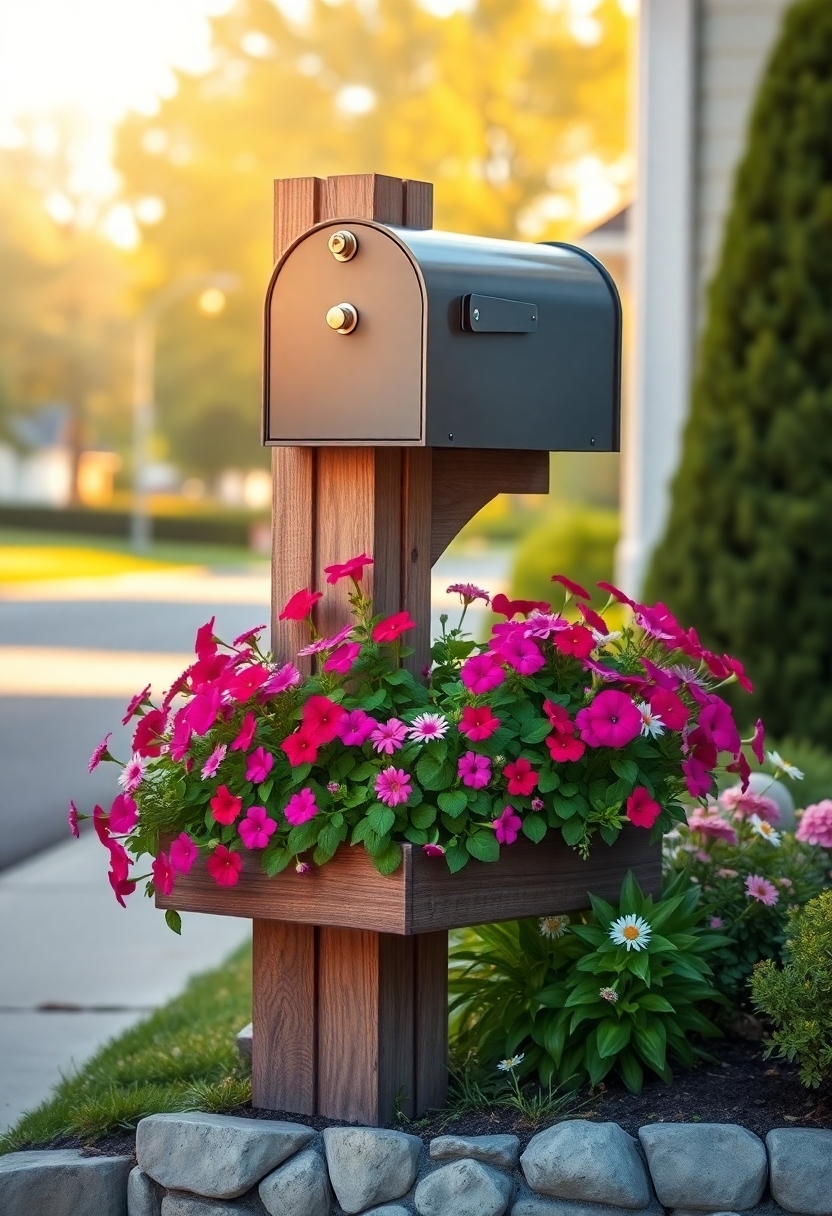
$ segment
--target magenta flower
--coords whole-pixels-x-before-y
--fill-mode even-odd
[[[762,720],[758,719],[755,726],[754,735],[751,742],[751,748],[753,753],[761,765],[764,763],[765,757],[764,747],[765,733],[764,725]]]
[[[344,563],[335,563],[324,568],[327,583],[334,585],[343,578],[348,577],[357,583],[361,581],[363,573],[365,567],[373,564],[373,558],[364,553],[350,559]]]
[[[473,695],[481,695],[493,689],[503,682],[505,678],[505,673],[501,664],[491,653],[487,652],[472,656],[466,660],[461,669],[460,677],[463,684]]]
[[[797,840],[832,850],[832,800],[825,799],[818,803],[810,805],[805,809],[795,832],[795,836]]]
[[[533,770],[529,761],[523,757],[519,757],[515,762],[507,764],[503,769],[503,776],[506,780],[509,795],[524,797],[529,797],[538,783],[538,774]]]
[[[726,751],[736,755],[740,749],[740,737],[730,708],[721,698],[712,695],[700,713],[697,725],[697,732],[720,751]]]
[[[406,724],[395,718],[392,718],[385,723],[378,725],[369,736],[375,750],[379,753],[391,755],[402,747],[406,739],[408,729]]]
[[[408,733],[410,739],[419,742],[428,742],[434,739],[442,739],[449,728],[449,722],[442,714],[430,713],[424,713],[417,716],[411,724]]]
[[[328,640],[324,637],[320,637],[315,639],[297,651],[297,657],[309,657],[322,652],[324,650],[329,648]]]
[[[411,779],[408,773],[403,770],[390,766],[381,771],[376,777],[374,789],[379,800],[390,808],[406,802],[412,791]]]
[[[724,925],[724,922],[722,918],[714,916],[709,919],[709,927],[715,930],[723,929]]]
[[[371,735],[378,725],[377,721],[359,708],[348,713],[339,721],[339,737],[346,746],[362,746]]]
[[[122,725],[126,725],[134,715],[138,708],[144,704],[149,698],[151,687],[149,683],[143,690],[135,695],[130,701],[125,711],[125,715],[122,720]]]
[[[245,780],[258,784],[266,780],[274,764],[274,757],[261,746],[256,749],[247,757]]]
[[[729,844],[734,845],[738,844],[738,838],[736,833],[729,823],[717,815],[705,815],[700,808],[696,808],[688,820],[688,826],[691,832],[696,832],[703,836],[722,840]]]
[[[260,806],[252,806],[247,811],[245,818],[241,819],[238,824],[238,833],[244,844],[249,849],[262,849],[267,847],[270,839],[277,827],[276,821],[268,816],[266,809]]]
[[[440,857],[445,855],[445,849],[440,845],[436,843],[427,843],[422,846],[422,851],[429,857]]]
[[[239,853],[230,850],[224,845],[218,844],[206,861],[206,869],[218,886],[229,887],[234,886],[238,883],[242,865],[242,858]]]
[[[563,586],[568,595],[575,596],[582,599],[588,600],[592,597],[583,587],[564,575],[560,574],[553,574],[550,581],[557,583]]]
[[[347,674],[360,654],[361,647],[359,643],[344,643],[336,648],[324,663],[324,671],[340,674]]]
[[[165,896],[169,896],[173,891],[175,875],[168,856],[164,852],[160,852],[155,858],[151,867],[153,884],[155,889]]]
[[[251,644],[266,627],[266,624],[251,628],[236,637],[232,642],[232,646],[236,648],[246,644]]]
[[[125,792],[129,794],[135,791],[142,782],[145,769],[146,762],[141,756],[134,754],[124,766],[118,778],[118,783]]]
[[[116,835],[124,835],[130,832],[136,824],[138,817],[137,803],[127,794],[118,794],[113,801],[109,815],[109,830]]]
[[[710,792],[712,781],[712,776],[709,768],[693,754],[681,763],[681,767],[685,776],[686,786],[690,795],[694,797],[702,797]]]
[[[231,751],[236,750],[247,751],[253,740],[256,730],[256,721],[253,713],[249,711],[245,715],[243,719],[238,733],[230,746]]]
[[[215,722],[221,706],[222,696],[219,688],[215,686],[208,686],[195,696],[186,709],[187,722],[193,732],[200,736],[205,735]]]
[[[464,785],[474,789],[481,789],[487,786],[491,779],[492,772],[491,767],[491,760],[487,757],[471,751],[466,751],[460,758],[458,762],[458,774]]]
[[[201,771],[202,780],[208,778],[215,776],[221,763],[226,756],[227,748],[227,744],[220,744],[212,751],[205,761]]]
[[[170,863],[176,873],[187,874],[192,867],[198,856],[198,847],[187,833],[183,832],[171,842],[169,851]]]
[[[455,593],[459,595],[464,606],[466,607],[476,600],[481,599],[487,604],[490,603],[490,596],[488,592],[470,583],[455,583],[446,588],[446,593],[449,594]]]
[[[661,813],[661,805],[651,797],[649,792],[645,787],[637,786],[627,800],[626,811],[628,820],[636,826],[647,829],[651,828]]]
[[[760,875],[749,875],[744,882],[747,895],[768,907],[775,905],[778,901],[779,896],[775,885]]]
[[[215,617],[213,617],[198,629],[195,642],[195,652],[199,659],[209,658],[216,654],[217,648],[217,643],[214,636],[214,631]]]
[[[297,826],[313,818],[317,814],[318,809],[314,793],[310,788],[306,787],[291,797],[288,802],[284,812],[286,818],[291,826]]]
[[[544,809],[545,805],[544,801],[538,797],[534,797],[531,802],[531,807],[533,811],[538,812],[542,811]]]
[[[606,689],[598,694],[589,706],[579,711],[575,720],[583,741],[591,747],[604,746],[614,748],[622,748],[640,734],[642,717],[631,698],[622,692]]]
[[[272,674],[263,685],[260,693],[265,696],[276,696],[301,682],[301,674],[294,664],[288,662]]]
[[[108,744],[109,740],[112,736],[112,732],[109,732],[101,742],[95,748],[90,758],[88,766],[88,772],[90,773],[99,765],[102,760],[107,760],[112,759],[108,750]]]
[[[500,644],[499,651],[500,657],[521,675],[531,675],[544,666],[545,661],[544,657],[536,643],[530,638],[515,635]],[[556,644],[565,635],[559,632],[556,636]]]
[[[527,627],[524,631],[524,636],[548,639],[552,634],[566,630],[570,628],[569,622],[558,614],[550,613],[535,613],[528,618],[526,623]]]
[[[225,699],[240,703],[247,701],[269,681],[269,672],[268,668],[258,663],[252,663],[234,672],[225,684],[224,693]]]
[[[500,816],[492,822],[497,840],[501,844],[509,845],[515,842],[522,824],[520,817],[516,814],[511,806],[506,806]]]
[[[67,819],[69,828],[71,833],[75,838],[79,838],[80,834],[79,825],[79,815],[75,803],[71,800],[69,805],[69,809]]]
[[[475,707],[465,706],[462,712],[462,716],[459,726],[459,732],[473,742],[481,741],[491,736],[500,727],[500,720],[496,717],[488,706]]]

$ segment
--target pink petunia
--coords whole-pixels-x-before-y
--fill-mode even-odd
[[[538,646],[533,639],[524,637],[515,636],[500,644],[499,653],[501,659],[522,675],[532,675],[545,665],[545,659]],[[556,646],[565,634],[559,632],[556,636]]]
[[[361,648],[360,643],[344,643],[336,648],[324,663],[324,671],[340,674],[347,674],[360,654]]]
[[[71,833],[76,839],[80,837],[79,820],[79,814],[75,803],[71,800],[69,804],[69,809],[67,819],[68,825]]]
[[[488,738],[500,727],[500,721],[488,706],[475,707],[465,706],[462,711],[462,715],[458,731],[473,742],[479,742]]]
[[[652,828],[661,813],[661,806],[656,800],[652,798],[648,790],[641,786],[637,786],[627,800],[626,809],[627,819],[636,826],[647,829]]]
[[[263,849],[267,847],[270,839],[277,827],[276,821],[268,816],[266,809],[260,806],[253,806],[248,808],[246,815],[238,824],[238,833],[244,844],[249,849]]]
[[[196,695],[185,710],[185,716],[188,724],[194,733],[203,737],[213,725],[218,715],[222,702],[222,694],[218,686],[207,686]]]
[[[479,789],[485,788],[491,780],[491,760],[487,757],[469,750],[460,757],[458,763],[458,774],[464,785],[470,788]]]
[[[711,790],[712,780],[711,769],[694,755],[692,755],[682,762],[681,767],[685,777],[686,786],[690,795],[694,797],[700,797],[706,795]]]
[[[253,740],[256,730],[256,721],[253,713],[247,712],[244,717],[237,735],[230,746],[230,750],[236,750],[247,751]]]
[[[373,564],[373,558],[363,553],[361,555],[354,557],[343,563],[335,563],[324,568],[328,584],[334,585],[343,578],[348,577],[357,583],[361,581],[364,568]]]
[[[287,737],[281,744],[281,748],[286,755],[292,768],[305,763],[315,764],[318,754],[317,744],[305,730],[301,728]]]
[[[219,823],[227,826],[234,822],[242,808],[242,799],[232,794],[225,784],[219,786],[217,792],[211,799],[209,804],[211,808],[214,819]]]
[[[772,824],[777,824],[780,820],[780,810],[776,802],[771,798],[765,795],[752,792],[743,792],[740,786],[735,786],[725,790],[720,794],[719,799],[721,806],[739,820],[749,819],[756,814],[762,819]]]
[[[218,744],[209,755],[206,759],[201,770],[201,775],[202,779],[210,778],[215,776],[222,762],[225,758],[227,751],[227,744]]]
[[[380,771],[375,780],[374,787],[378,800],[390,807],[406,803],[412,791],[412,786],[409,774],[401,769],[397,769],[392,765]]]
[[[369,736],[375,750],[379,753],[391,755],[403,746],[407,736],[408,726],[396,718],[391,718],[385,723],[378,725]]]
[[[310,614],[314,606],[322,597],[322,592],[312,592],[303,588],[291,596],[279,614],[279,620],[303,621]]]
[[[533,770],[529,761],[523,757],[519,757],[516,761],[508,764],[503,768],[502,776],[506,778],[508,793],[513,796],[529,797],[539,781],[538,774]]]
[[[547,612],[551,610],[551,605],[548,601],[510,600],[502,592],[492,598],[492,610],[496,613],[504,616],[509,620],[519,614],[526,616],[535,611],[542,612]]]
[[[261,664],[249,664],[238,671],[226,682],[224,691],[227,698],[237,703],[246,702],[267,683],[269,678],[269,669]]]
[[[577,608],[587,625],[597,633],[605,636],[609,634],[610,630],[604,618],[586,605],[578,603]]]
[[[760,875],[749,875],[744,882],[747,895],[768,907],[775,905],[778,901],[779,895],[775,885]]]
[[[293,663],[287,663],[271,674],[269,678],[261,689],[261,696],[276,696],[299,684],[302,678],[301,673]]]
[[[591,598],[590,594],[579,584],[570,579],[566,576],[561,574],[555,574],[551,576],[551,581],[560,585],[564,588],[569,595],[579,598],[587,600]]]
[[[266,624],[251,628],[234,638],[232,646],[236,648],[246,644],[252,646],[259,640],[258,635],[266,628]]]
[[[555,732],[570,735],[575,733],[575,725],[565,707],[546,699],[543,703],[543,712],[549,720]]]
[[[378,726],[377,721],[360,709],[349,711],[340,721],[338,731],[341,741],[347,746],[362,746]]]
[[[714,930],[718,930],[724,928],[724,923],[723,919],[717,916],[709,917],[709,927]]]
[[[641,731],[642,717],[631,698],[622,692],[608,689],[599,693],[590,704],[576,715],[576,724],[585,743],[592,747],[603,746],[620,749],[633,740]]]
[[[740,776],[741,790],[744,794],[749,788],[751,772],[750,766],[745,756],[744,751],[740,750],[731,764],[727,765],[726,771]]]
[[[118,783],[125,792],[129,794],[134,792],[142,782],[146,763],[140,755],[134,755],[125,764],[118,778]]]
[[[274,757],[261,746],[254,750],[247,758],[245,775],[247,781],[258,784],[266,780],[274,764]]]
[[[289,798],[284,812],[286,819],[291,826],[297,826],[313,818],[317,814],[318,809],[314,793],[308,786]]]
[[[499,817],[492,822],[497,840],[500,844],[510,845],[515,842],[523,822],[511,806],[507,805]]]
[[[695,832],[702,836],[720,840],[735,846],[738,842],[737,834],[728,822],[717,815],[703,813],[701,808],[696,808],[688,819],[688,826],[691,832]]]
[[[131,719],[139,708],[147,701],[150,695],[151,685],[147,684],[143,690],[132,697],[126,708],[124,717],[122,719],[122,725],[126,725]]]
[[[372,631],[372,639],[378,643],[391,643],[399,638],[401,634],[412,629],[416,628],[416,623],[410,617],[408,611],[402,611],[380,621],[375,625]]]
[[[751,742],[751,749],[761,766],[764,762],[765,758],[764,741],[765,743],[765,728],[762,720],[758,719],[755,725],[754,735]]]
[[[590,630],[581,625],[576,624],[563,631],[558,632],[555,636],[554,643],[557,650],[562,654],[574,657],[579,659],[586,658],[594,648],[596,643]]]
[[[718,696],[710,696],[708,702],[700,712],[697,727],[698,732],[710,740],[719,751],[726,751],[736,755],[740,749],[740,739],[730,707]]]
[[[666,728],[672,731],[682,730],[690,717],[690,711],[678,695],[673,691],[661,687],[650,690],[647,697],[653,713],[659,717]]]
[[[796,839],[803,842],[820,846],[827,849],[832,849],[832,800],[825,799],[816,804],[812,804],[805,809],[795,832]]]
[[[217,642],[214,636],[215,617],[213,617],[198,629],[196,637],[194,650],[200,660],[209,657],[211,657],[217,652]]]
[[[153,885],[156,891],[160,892],[163,896],[170,896],[173,890],[175,878],[175,873],[167,853],[161,852],[154,859],[151,868]]]
[[[564,732],[556,731],[544,740],[553,761],[563,763],[569,761],[578,761],[583,755],[587,745],[579,739]]]
[[[187,833],[183,832],[171,842],[169,851],[170,863],[175,872],[181,874],[187,874],[197,859],[199,851],[195,843]]]
[[[478,696],[490,691],[502,683],[505,679],[505,673],[501,663],[491,654],[487,652],[469,657],[462,666],[460,673],[460,678],[464,686],[473,694]]]
[[[346,716],[346,712],[342,706],[322,695],[312,695],[304,704],[302,712],[302,729],[312,740],[316,746],[322,746],[337,738],[340,721]]]
[[[169,755],[175,762],[181,762],[186,756],[189,749],[191,736],[193,732],[188,719],[187,707],[182,707],[174,716],[173,730],[169,744]]]
[[[146,757],[157,757],[160,753],[163,740],[162,736],[166,727],[166,714],[160,709],[152,709],[139,719],[133,738],[132,751]]]
[[[92,773],[102,760],[108,760],[112,759],[108,749],[108,744],[109,740],[112,736],[112,732],[109,732],[101,742],[95,748],[90,758],[88,766],[88,772]]]
[[[127,794],[119,794],[114,798],[109,814],[109,825],[110,831],[117,835],[126,835],[132,830],[138,819],[138,811],[136,802]]]
[[[206,869],[209,874],[219,886],[230,887],[237,885],[242,867],[242,858],[239,853],[231,851],[224,845],[218,844],[206,861]]]

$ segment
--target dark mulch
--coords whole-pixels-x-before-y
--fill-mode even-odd
[[[657,1079],[647,1081],[641,1094],[635,1095],[615,1083],[576,1098],[575,1107],[564,1116],[618,1123],[634,1136],[642,1125],[653,1122],[708,1122],[740,1124],[763,1138],[770,1128],[786,1126],[832,1128],[832,1087],[822,1090],[808,1090],[800,1084],[796,1067],[783,1061],[763,1060],[761,1043],[731,1038],[710,1046],[715,1062],[702,1061],[692,1069],[678,1069],[670,1087]],[[555,1120],[545,1120],[537,1127],[509,1108],[489,1107],[467,1112],[453,1119],[439,1113],[416,1121],[399,1122],[393,1126],[429,1139],[433,1136],[452,1133],[470,1135],[515,1133],[524,1145],[539,1129]],[[36,1147],[85,1147],[85,1152],[110,1155],[135,1153],[135,1132],[123,1130],[84,1146],[76,1139],[66,1138]],[[247,1106],[228,1113],[258,1119],[278,1118],[302,1123],[321,1131],[337,1121],[279,1111],[254,1110]]]

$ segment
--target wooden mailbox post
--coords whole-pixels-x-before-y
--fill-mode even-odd
[[[329,864],[307,876],[286,872],[270,879],[247,857],[238,887],[220,892],[204,873],[178,877],[174,896],[156,901],[166,907],[253,917],[253,1105],[377,1125],[390,1119],[396,1100],[412,1115],[443,1104],[447,1086],[447,930],[486,921],[577,910],[587,905],[587,889],[614,899],[623,873],[631,867],[647,890],[660,890],[660,855],[641,832],[625,829],[613,850],[600,846],[586,863],[557,839],[534,845],[522,838],[490,867],[475,863],[453,876],[442,863],[405,844],[401,869],[387,877],[378,876],[364,852],[346,848]],[[273,453],[272,639],[277,658],[288,662],[308,640],[303,623],[278,621],[279,609],[297,589],[323,587],[324,567],[366,551],[376,562],[365,574],[378,614],[408,610],[417,623],[411,669],[420,673],[429,659],[430,568],[467,521],[498,493],[547,493],[549,481],[549,451],[416,446],[314,446],[277,446]],[[432,185],[376,175],[281,180],[275,183],[274,254],[277,262],[307,230],[324,221],[371,221],[401,229],[432,228]],[[344,581],[318,605],[320,633],[332,634],[350,618]]]

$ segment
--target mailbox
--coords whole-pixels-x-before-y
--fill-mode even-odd
[[[273,446],[381,445],[610,452],[619,449],[621,314],[618,292],[607,271],[589,253],[568,245],[523,243],[388,226],[368,220],[339,220],[316,224],[290,246],[276,265],[267,294],[265,319],[264,442]]]

